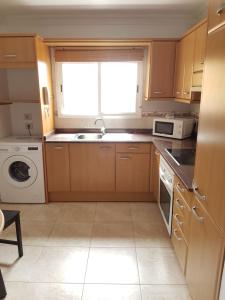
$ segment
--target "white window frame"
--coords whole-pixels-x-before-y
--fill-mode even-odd
[[[141,111],[143,95],[143,62],[137,61],[131,61],[137,63],[138,67],[137,76],[137,83],[136,106],[136,112],[134,113],[109,114],[103,114],[101,111],[101,95],[99,95],[98,100],[98,114],[96,115],[85,115],[67,114],[63,114],[63,102],[64,104],[63,95],[63,91],[61,90],[61,86],[63,89],[62,70],[62,62],[56,62],[54,63],[55,79],[55,87],[57,107],[57,114],[59,118],[91,118],[100,117],[113,119],[116,118],[141,118]],[[101,69],[102,68],[98,67],[98,80],[99,90],[100,92],[101,84]],[[67,63],[71,63],[73,62],[69,62]],[[86,62],[82,62],[82,64],[84,63]],[[85,63],[89,64],[89,62]]]

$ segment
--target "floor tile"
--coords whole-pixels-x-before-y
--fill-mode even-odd
[[[51,246],[72,246],[85,247],[89,247],[91,238],[92,232],[93,223],[61,223],[59,222],[55,224],[55,225],[52,232],[51,233],[48,240],[48,245]]]
[[[43,221],[45,222],[38,221],[34,221],[30,220],[24,221],[22,219],[21,224],[21,229],[22,233],[23,245],[33,246],[34,245],[43,246],[47,244],[47,241],[50,234],[53,228],[54,222],[48,221],[49,222]],[[1,238],[12,239],[16,240],[16,233],[15,226],[12,225],[9,227],[2,233]]]
[[[18,251],[16,246],[8,245],[0,245],[0,269],[2,270],[4,279],[7,281],[22,281],[27,282],[31,281],[34,277],[37,266],[38,260],[42,253],[43,249],[42,247],[32,246],[27,246],[23,247],[24,253],[23,257],[21,258],[18,257]]]
[[[91,247],[135,247],[134,239],[133,234],[133,224],[130,222],[120,222],[106,223],[100,222],[102,223],[95,223],[93,229],[91,245]]]
[[[162,217],[159,210],[158,205],[155,203],[149,203],[145,202],[147,203],[131,203],[131,207],[132,217],[134,222],[142,222],[144,221],[150,224],[156,224],[154,223],[163,224]]]
[[[111,203],[113,202],[106,203],[98,202],[97,205],[95,220],[97,222],[114,222],[118,221],[127,222],[125,221],[131,222],[132,220],[131,214],[130,203]]]
[[[62,222],[76,222],[74,223],[81,222],[89,222],[89,223],[94,221],[96,209],[96,203],[84,203],[80,202],[78,203],[65,203],[62,211],[62,215],[59,221]]]
[[[23,213],[21,218],[22,220],[43,221],[56,221],[61,215],[63,206],[62,204],[54,203],[50,203],[48,204],[34,204],[26,205],[26,206]]]
[[[173,249],[167,248],[137,248],[137,255],[139,271],[140,279],[141,284],[185,284],[185,280],[183,274],[179,265]]]
[[[9,300],[53,300],[81,300],[83,285],[67,284],[45,283],[34,283],[12,282],[6,282],[7,295],[6,299]]]
[[[142,296],[142,300],[191,300],[190,296],[189,295],[187,287],[184,285],[142,285],[141,288]]]
[[[84,289],[82,300],[141,300],[141,296],[140,289],[139,285],[107,285],[97,284],[99,285],[91,284],[85,284]]]
[[[86,283],[104,283],[127,284],[139,284],[139,279],[137,265],[136,254],[135,249],[123,248],[91,248],[90,251],[85,282]]]
[[[145,221],[141,222],[135,223],[134,227],[134,231],[135,241],[136,247],[172,247],[171,244],[170,238],[167,230],[164,224],[155,223],[151,224],[147,223]]]
[[[44,247],[42,253],[36,263],[34,272],[32,282],[42,282],[73,283],[84,283],[85,272],[87,263],[89,248],[67,247]]]

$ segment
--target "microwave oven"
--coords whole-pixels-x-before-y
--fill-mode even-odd
[[[193,118],[157,118],[153,120],[153,135],[178,139],[183,139],[191,136],[195,122]]]

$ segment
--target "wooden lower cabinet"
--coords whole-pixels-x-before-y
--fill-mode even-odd
[[[138,153],[116,153],[116,192],[149,192],[149,185],[150,163],[150,154]]]
[[[69,169],[69,145],[66,143],[47,143],[46,145],[45,143],[46,159],[46,164],[48,192],[67,191],[71,190],[70,189],[70,181],[69,176],[70,178]]]
[[[186,278],[189,288],[189,290],[193,300],[214,300],[218,299],[218,293],[220,278],[221,266],[223,255],[222,251],[223,247],[223,237],[206,212],[197,200],[195,198],[193,202],[191,221],[188,252],[186,270]]]
[[[88,192],[92,191],[99,192],[103,191],[106,192],[111,192],[115,191],[115,144],[107,143],[80,143],[72,144],[72,142],[69,146],[70,166],[70,173],[71,191],[79,191]]]
[[[157,201],[158,201],[159,189],[159,170],[160,158],[160,154],[156,147],[154,146],[152,147],[151,164],[151,168],[150,185],[150,190],[153,194],[154,200]]]

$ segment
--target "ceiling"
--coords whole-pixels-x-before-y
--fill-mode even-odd
[[[6,15],[10,14],[33,13],[38,13],[42,12],[47,13],[63,13],[76,11],[81,10],[129,10],[127,11],[134,10],[153,11],[175,13],[182,13],[187,14],[192,12],[194,13],[199,12],[205,9],[207,5],[208,0],[53,0],[0,0],[0,13]]]

